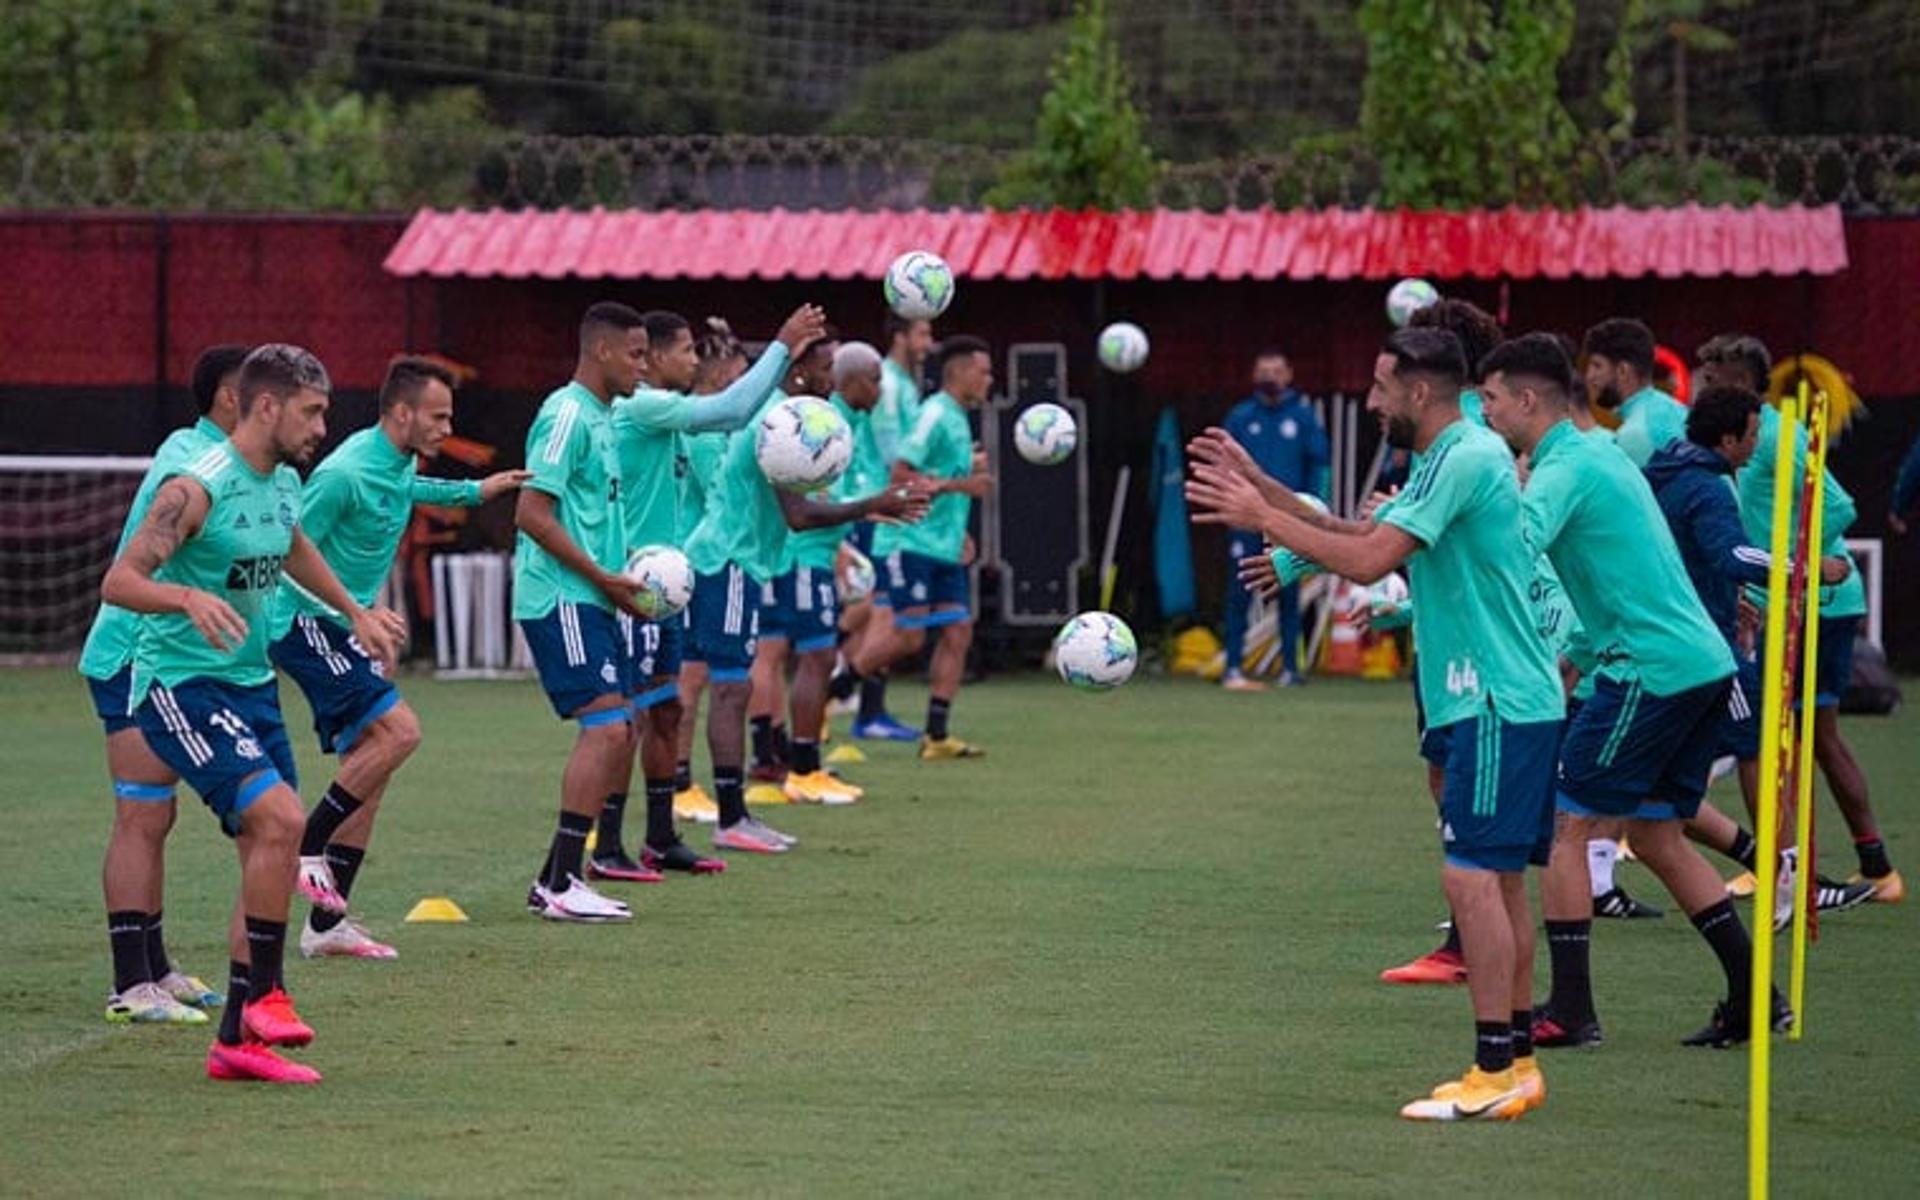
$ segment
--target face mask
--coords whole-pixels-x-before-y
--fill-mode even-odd
[[[1271,380],[1258,382],[1254,388],[1260,395],[1271,398],[1276,398],[1282,395],[1284,390],[1280,384]]]

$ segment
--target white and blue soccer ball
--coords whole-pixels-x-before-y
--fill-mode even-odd
[[[873,563],[868,556],[850,544],[845,544],[836,577],[836,584],[840,601],[844,605],[858,604],[871,598],[877,587],[877,573]]]
[[[1056,465],[1071,456],[1077,445],[1077,426],[1070,412],[1062,406],[1051,403],[1040,403],[1023,410],[1016,420],[1014,431],[1015,448],[1022,458],[1037,465]]]
[[[887,305],[896,315],[906,320],[931,320],[939,316],[948,308],[955,294],[955,282],[952,270],[944,260],[931,252],[916,250],[899,255],[890,265],[883,280],[883,291]]]
[[[624,571],[625,576],[636,585],[634,596],[636,608],[650,620],[659,621],[675,616],[683,611],[691,600],[694,588],[694,574],[687,558],[679,549],[665,545],[649,545],[636,550],[629,558]]]
[[[817,397],[797,396],[780,401],[767,410],[754,426],[755,456],[763,475],[778,488],[804,493],[831,486],[847,470],[854,446],[850,426],[830,402]]]
[[[1410,589],[1407,581],[1399,572],[1389,572],[1367,588],[1367,601],[1370,614],[1373,618],[1393,617],[1410,601]]]
[[[1404,328],[1415,313],[1438,302],[1441,298],[1439,291],[1429,282],[1420,278],[1407,278],[1401,280],[1390,289],[1386,303],[1387,316],[1394,327]]]
[[[1092,611],[1076,615],[1059,630],[1052,644],[1056,670],[1065,682],[1085,690],[1104,691],[1118,687],[1130,678],[1138,662],[1137,642],[1131,629],[1118,617],[1102,611]]]
[[[1148,358],[1150,346],[1146,333],[1136,324],[1124,320],[1109,325],[1098,335],[1097,352],[1100,361],[1108,370],[1121,374],[1130,373],[1140,368]]]

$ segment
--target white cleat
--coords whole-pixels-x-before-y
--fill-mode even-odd
[[[631,920],[631,911],[625,903],[612,899],[594,890],[576,876],[569,875],[567,888],[556,892],[541,884],[535,884],[529,895],[529,905],[538,915],[547,920],[598,923]]]
[[[344,957],[383,960],[392,960],[398,957],[396,949],[375,939],[355,920],[345,918],[326,931],[315,931],[310,921],[303,924],[299,941],[300,954],[305,958]]]
[[[224,1002],[226,997],[212,990],[203,980],[176,970],[172,970],[155,984],[179,1002],[199,1009],[220,1007]]]
[[[789,848],[787,843],[775,837],[770,829],[749,818],[729,827],[717,827],[713,836],[713,844],[716,849],[771,855],[785,853]]]
[[[109,995],[104,1017],[109,1023],[122,1024],[140,1023],[205,1024],[209,1019],[205,1012],[182,1003],[154,982],[144,982],[128,988],[125,992]]]
[[[744,823],[755,835],[763,839],[774,841],[786,848],[791,848],[799,845],[799,838],[778,830],[760,821],[757,817],[749,816]]]
[[[349,902],[339,892],[330,867],[324,855],[301,855],[295,882],[298,889],[313,905],[336,914],[346,914]]]

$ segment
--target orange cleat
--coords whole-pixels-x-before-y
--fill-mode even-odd
[[[1449,985],[1464,984],[1467,980],[1467,970],[1462,956],[1457,952],[1445,949],[1440,949],[1421,956],[1403,965],[1385,970],[1379,975],[1382,982],[1394,984],[1426,984]]]

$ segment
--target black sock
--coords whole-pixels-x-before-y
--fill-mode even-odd
[[[673,817],[673,800],[676,782],[671,778],[663,779],[648,778],[645,782],[646,826],[645,843],[657,849],[669,848],[677,839]]]
[[[326,847],[325,856],[334,878],[336,889],[343,899],[348,898],[365,855],[363,848],[335,843]],[[326,932],[340,923],[345,917],[314,905],[309,911],[309,925],[316,932]]]
[[[774,765],[773,726],[771,716],[750,717],[750,741],[752,756],[752,765],[756,767],[769,767]]]
[[[146,942],[146,914],[137,910],[121,910],[108,913],[108,926],[114,973],[114,991],[118,993],[141,983],[154,981],[149,966]]]
[[[936,698],[930,698],[925,733],[928,738],[936,741],[944,739],[948,736],[948,723],[952,701]]]
[[[257,1001],[281,985],[283,960],[287,928],[286,922],[246,916],[245,926],[250,958],[248,973],[248,1002]]]
[[[1553,1016],[1564,1022],[1583,1023],[1594,1019],[1593,1002],[1589,969],[1590,941],[1592,920],[1571,921],[1547,920],[1545,924],[1550,955],[1552,984],[1548,1007]]]
[[[606,799],[599,819],[595,853],[596,859],[612,859],[624,855],[624,848],[622,839],[624,808],[628,798],[626,792],[611,793]]]
[[[157,910],[146,915],[145,949],[151,979],[158,982],[173,971],[165,949],[162,931],[162,912]]]
[[[339,827],[361,807],[362,801],[349,794],[336,780],[308,816],[300,849],[300,855],[311,857],[322,854]]]
[[[876,674],[858,682],[859,702],[858,720],[864,723],[878,719],[886,714],[886,699],[887,677],[883,674]]]
[[[1745,1005],[1749,992],[1752,970],[1752,945],[1745,928],[1735,910],[1731,899],[1723,899],[1693,915],[1690,919],[1716,954],[1726,976],[1730,1001],[1736,1006]]]
[[[1741,827],[1736,832],[1733,844],[1726,853],[1728,857],[1750,872],[1755,870],[1757,859],[1757,842],[1753,835]]]
[[[1445,941],[1440,949],[1444,952],[1448,952],[1457,956],[1463,954],[1458,923],[1450,909]]]
[[[690,760],[680,760],[676,765],[676,771],[673,781],[673,786],[676,793],[691,790],[693,783]]]
[[[1855,846],[1862,876],[1877,879],[1887,875],[1893,871],[1883,841],[1878,835],[1870,838],[1855,841]]]
[[[790,742],[786,726],[777,723],[772,726],[771,736],[773,753],[775,765],[785,765],[791,762]]]
[[[217,1037],[218,1041],[227,1045],[238,1045],[242,1039],[242,1010],[249,993],[249,965],[236,961],[229,961],[229,987]]]
[[[550,891],[561,892],[569,886],[568,877],[581,877],[586,837],[593,826],[593,821],[585,815],[562,810],[559,814],[557,827],[550,847],[545,882]]]
[[[819,771],[821,767],[819,744],[815,739],[796,739],[790,745],[790,768],[794,773],[804,775]]]
[[[718,826],[728,829],[748,816],[743,795],[743,773],[740,767],[723,768],[716,766],[713,772],[715,791],[715,800],[718,810]]]
[[[1532,1014],[1528,1011],[1516,1011],[1511,1014],[1512,1057],[1516,1060],[1533,1054],[1534,1050],[1531,1037],[1531,1026]]]
[[[1491,1073],[1510,1070],[1514,1058],[1511,1026],[1505,1021],[1476,1021],[1476,1042],[1475,1061],[1480,1070]]]
[[[863,684],[863,678],[849,668],[837,672],[830,678],[827,691],[830,698],[835,701],[842,701],[852,696]]]

